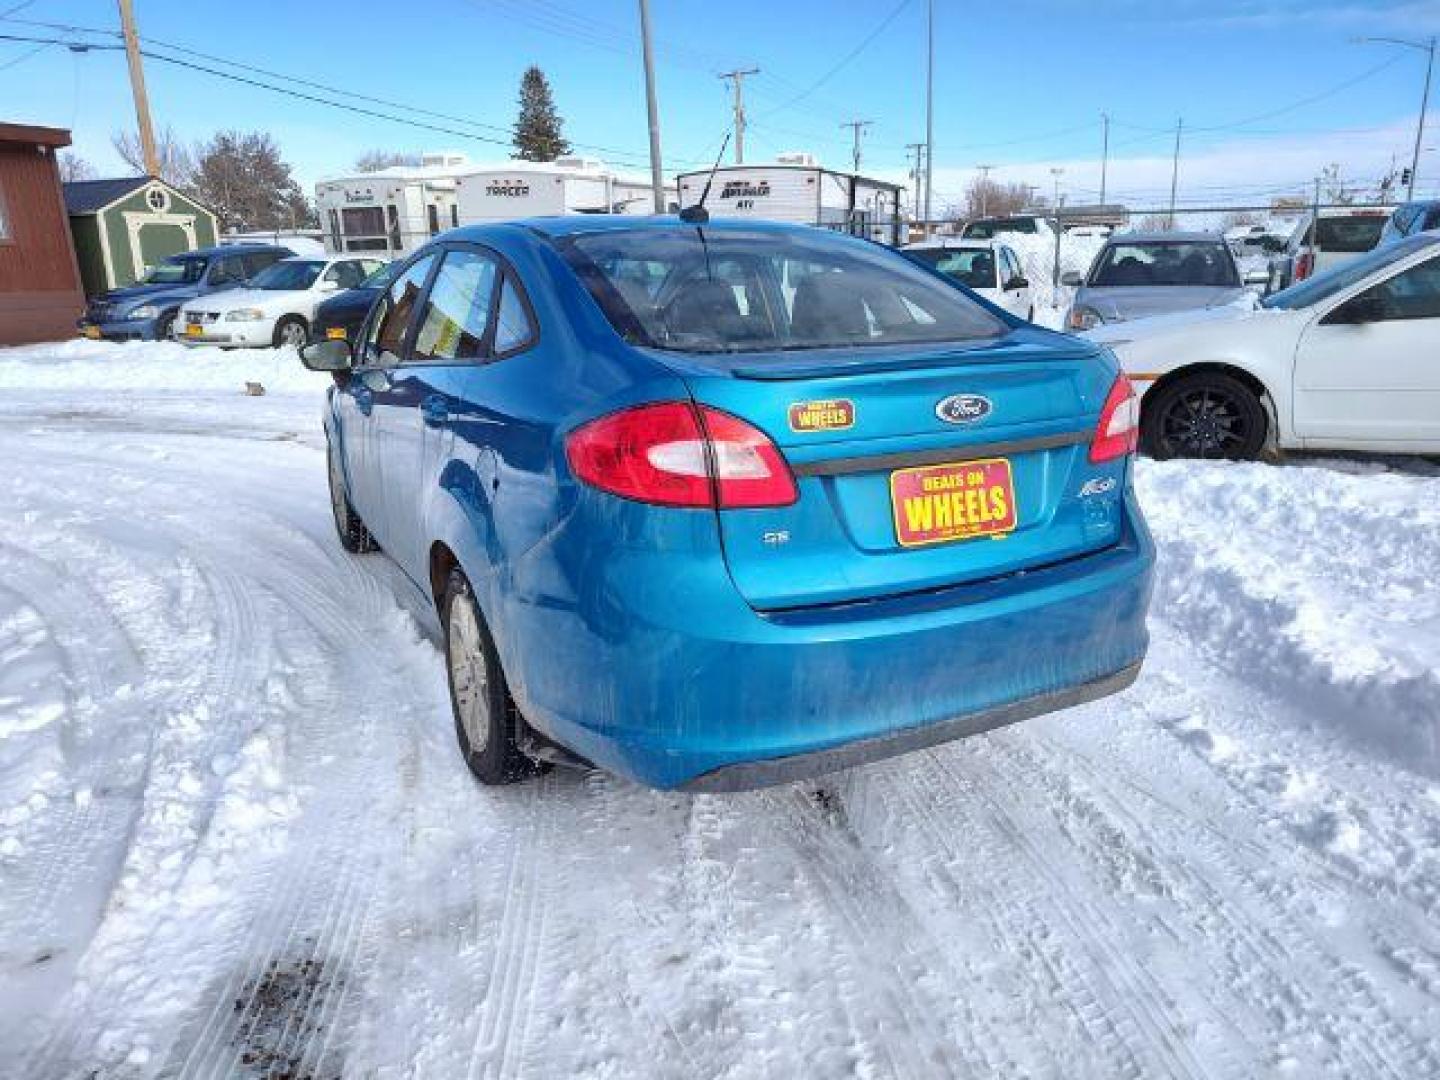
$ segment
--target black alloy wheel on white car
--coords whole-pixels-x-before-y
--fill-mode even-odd
[[[1142,448],[1155,459],[1192,458],[1255,460],[1265,447],[1268,430],[1268,414],[1259,396],[1239,379],[1220,371],[1204,371],[1164,383],[1146,395],[1142,409],[1141,430]]]

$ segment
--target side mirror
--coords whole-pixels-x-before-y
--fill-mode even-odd
[[[1270,279],[1270,274],[1268,270],[1254,269],[1245,273],[1242,279],[1243,284],[1247,286],[1263,286],[1268,284]]]
[[[299,351],[301,362],[307,369],[318,372],[337,373],[350,370],[354,363],[354,356],[350,341],[339,339],[327,338],[304,345]]]
[[[1346,302],[1326,316],[1323,321],[1328,324],[1359,325],[1381,321],[1386,318],[1388,311],[1387,304],[1382,296],[1371,294],[1363,294]]]
[[[1004,291],[1013,291],[1028,288],[1030,283],[1027,278],[1022,275],[1016,275],[1009,280],[1004,286]]]
[[[1078,272],[1072,271],[1065,271],[1060,278],[1060,285],[1070,287],[1080,287],[1083,283],[1083,278]]]

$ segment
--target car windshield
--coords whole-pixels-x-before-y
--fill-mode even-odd
[[[964,229],[963,236],[967,238],[990,239],[1004,233],[1035,234],[1039,231],[1035,218],[1014,218],[1012,219],[983,219],[971,222]]]
[[[1156,242],[1124,242],[1111,244],[1102,251],[1088,284],[1092,287],[1127,287],[1138,286],[1165,287],[1188,286],[1236,287],[1240,284],[1233,260],[1227,247],[1221,241],[1160,241]]]
[[[248,283],[250,288],[275,291],[308,289],[327,265],[319,261],[297,261],[285,260],[273,264],[260,272]]]
[[[1417,251],[1437,244],[1436,237],[1423,235],[1407,238],[1364,254],[1276,293],[1261,302],[1264,307],[1285,310],[1293,310],[1307,307],[1336,295],[1396,262],[1406,258]]]
[[[382,265],[365,278],[357,287],[365,289],[381,289],[386,288],[390,285],[401,265],[400,261],[393,261]]]
[[[689,353],[753,352],[966,341],[1002,336],[1009,327],[974,301],[891,250],[860,241],[833,237],[817,230],[813,235],[678,228],[671,230],[606,231],[575,236],[559,244],[568,261],[618,332],[630,343]]]
[[[204,274],[206,262],[203,258],[179,258],[169,260],[152,268],[141,281],[146,284],[192,284],[200,281]]]
[[[989,249],[961,249],[921,248],[904,252],[907,256],[972,289],[992,289],[996,288],[995,257]]]

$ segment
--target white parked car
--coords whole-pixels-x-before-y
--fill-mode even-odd
[[[1440,454],[1440,235],[1420,234],[1372,251],[1268,298],[1251,310],[1236,306],[1156,317],[1096,328],[1083,336],[1112,348],[1141,396],[1141,446],[1154,456],[1254,458],[1266,447]]]
[[[1001,242],[988,240],[943,239],[910,244],[901,249],[904,254],[950,278],[1019,318],[1033,320],[1034,302],[1030,285],[1022,270],[1019,258],[1009,246]]]
[[[299,346],[309,341],[309,329],[319,303],[338,291],[356,287],[383,263],[380,259],[342,256],[325,258],[288,258],[270,265],[238,289],[198,297],[181,306],[174,325],[173,335],[187,343],[238,347]]]

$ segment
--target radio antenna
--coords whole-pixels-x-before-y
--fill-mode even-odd
[[[727,131],[718,154],[708,176],[698,203],[682,209],[679,215],[681,221],[693,224],[702,224],[708,222],[709,218],[708,212],[705,208],[705,203],[709,195],[715,174],[723,157],[731,137],[731,132]]]

